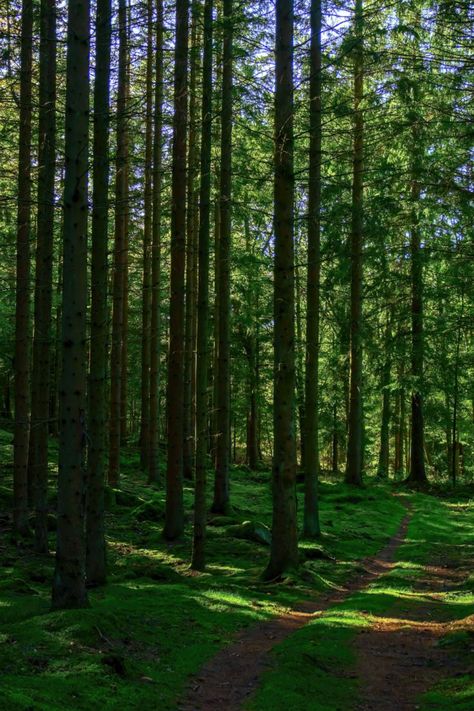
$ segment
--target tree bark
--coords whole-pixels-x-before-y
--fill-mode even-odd
[[[363,34],[363,15],[362,0],[356,0],[355,13],[354,84],[353,174],[352,195],[351,262],[350,346],[350,395],[346,470],[345,481],[349,484],[360,486],[362,482],[363,452],[362,367],[362,291],[363,269],[363,192],[364,122],[361,104],[363,99],[364,83]]]
[[[170,328],[167,397],[168,444],[166,504],[164,535],[167,540],[174,540],[182,534],[184,526],[183,493],[183,412],[184,386],[184,297],[185,275],[186,209],[187,112],[188,24],[188,0],[176,0],[176,25],[174,89],[174,108],[172,162],[171,264],[170,293]]]
[[[319,320],[320,298],[320,240],[321,180],[322,109],[321,104],[321,29],[322,21],[321,0],[312,0],[311,9],[311,54],[310,77],[310,143],[309,166],[308,211],[308,258],[307,283],[306,356],[305,393],[306,408],[305,428],[305,470],[304,535],[308,537],[316,537],[320,535],[320,530],[317,487],[319,472],[319,425],[318,421],[319,401]]]
[[[200,187],[199,256],[198,310],[196,395],[197,399],[196,424],[197,429],[195,475],[195,494],[193,544],[191,567],[196,570],[203,570],[205,566],[206,503],[207,436],[209,415],[208,404],[209,330],[208,324],[209,308],[209,273],[211,162],[212,130],[212,47],[213,39],[212,0],[206,0],[204,8],[204,42],[203,71],[202,132],[200,165],[201,183]]]
[[[411,449],[409,482],[416,485],[424,485],[427,481],[424,458],[424,422],[422,388],[423,386],[424,350],[423,303],[423,257],[419,219],[419,204],[421,192],[420,178],[421,164],[420,127],[418,123],[419,119],[415,117],[412,126],[411,206],[410,244],[411,248],[411,291],[412,301],[411,305],[412,327],[411,360],[411,369],[413,388],[411,399]],[[414,85],[413,90],[413,101],[415,108],[418,100],[418,91]]]
[[[145,128],[145,159],[144,182],[144,220],[143,243],[142,327],[141,340],[141,406],[140,429],[140,459],[142,469],[147,469],[150,457],[150,341],[151,315],[151,260],[152,238],[152,200],[153,156],[153,11],[153,0],[147,0],[147,47],[146,70],[146,105]]]
[[[390,450],[390,421],[391,417],[390,396],[390,389],[389,391],[391,372],[390,343],[391,337],[391,316],[388,315],[385,338],[384,361],[382,371],[381,385],[382,397],[382,406],[380,436],[379,456],[377,472],[378,477],[384,479],[388,478],[389,472]]]
[[[84,458],[86,442],[86,405],[87,349],[86,345],[87,297],[88,138],[89,118],[89,4],[87,0],[80,0],[69,3],[66,80],[65,166],[64,189],[62,327],[61,338],[62,366],[60,388],[60,432],[58,478],[58,506],[56,564],[53,581],[52,604],[55,609],[83,607],[87,605],[85,582],[84,508]]]
[[[217,438],[216,463],[212,512],[223,514],[227,512],[229,507],[230,424],[230,268],[231,246],[231,221],[232,213],[231,202],[232,180],[232,116],[233,56],[233,14],[232,0],[223,0],[223,60],[222,83],[221,134],[221,158],[219,196],[220,210],[220,237],[218,254],[219,288],[218,362],[217,367]]]
[[[265,579],[274,579],[298,562],[296,502],[295,392],[295,327],[294,294],[294,179],[293,156],[293,45],[294,20],[292,0],[276,0],[275,81],[274,225],[275,245],[274,278],[274,450],[272,472],[273,501],[272,538],[270,560],[264,574]]]
[[[18,193],[16,255],[16,300],[15,323],[14,388],[15,411],[14,434],[14,460],[13,483],[14,502],[13,509],[13,527],[15,534],[23,535],[28,533],[28,464],[29,424],[30,330],[30,259],[31,215],[31,166],[32,116],[32,53],[33,5],[31,0],[23,0],[21,22],[20,91],[19,122],[20,126],[18,162]]]
[[[31,430],[29,446],[29,476],[34,484],[35,514],[35,548],[38,553],[48,554],[47,507],[48,479],[48,455],[52,327],[52,278],[54,231],[54,190],[56,155],[56,122],[55,117],[56,95],[56,9],[55,0],[42,0],[40,12],[39,103],[38,197],[36,264],[32,382],[31,417]]]
[[[114,247],[114,265],[112,295],[113,304],[112,329],[110,407],[109,436],[109,464],[108,479],[111,486],[118,486],[120,477],[120,451],[123,428],[122,420],[123,410],[124,337],[125,326],[124,319],[125,312],[124,299],[126,285],[125,281],[128,222],[128,161],[127,106],[127,83],[128,61],[127,38],[127,9],[125,0],[120,0],[118,16],[119,28],[119,61],[117,107],[117,143],[115,189],[115,224]]]
[[[106,582],[106,554],[104,510],[106,411],[106,390],[108,343],[108,215],[109,201],[108,197],[109,181],[109,98],[111,31],[111,0],[98,0],[95,26],[96,40],[96,61],[94,90],[93,183],[91,288],[91,334],[88,402],[89,437],[86,506],[86,577],[89,585],[100,585]]]
[[[198,219],[196,178],[198,173],[199,153],[197,126],[198,98],[196,88],[200,48],[198,28],[200,17],[200,7],[196,0],[192,2],[192,22],[190,55],[189,120],[188,169],[187,201],[188,205],[187,214],[186,277],[185,314],[185,365],[183,455],[183,479],[192,480],[194,467],[196,418],[195,414],[196,396],[195,390],[196,346],[196,291],[197,269],[197,239]]]
[[[163,120],[162,114],[163,94],[163,0],[157,0],[156,9],[156,55],[155,78],[155,105],[154,124],[152,208],[153,212],[152,227],[152,259],[151,292],[150,360],[150,437],[148,477],[149,483],[157,483],[159,476],[159,436],[160,406],[159,392],[160,388],[161,318],[161,207]]]

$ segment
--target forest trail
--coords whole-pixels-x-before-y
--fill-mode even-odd
[[[360,566],[362,572],[351,577],[343,589],[319,597],[315,600],[304,601],[294,609],[275,619],[261,623],[241,632],[234,642],[226,646],[202,667],[199,673],[191,679],[186,694],[178,705],[179,711],[213,711],[220,709],[227,711],[238,711],[258,687],[261,676],[268,668],[270,651],[287,637],[332,606],[343,601],[352,594],[370,585],[380,576],[390,570],[394,563],[396,551],[405,538],[410,518],[409,511],[402,521],[397,532],[377,555],[362,560]]]
[[[442,678],[472,674],[472,659],[440,644],[440,639],[449,633],[474,633],[474,615],[459,620],[449,612],[443,598],[459,589],[467,579],[473,568],[465,560],[462,566],[455,565],[450,561],[442,559],[436,565],[424,566],[421,577],[410,578],[410,590],[417,596],[413,599],[398,599],[390,610],[387,617],[371,618],[369,626],[358,633],[354,642],[357,661],[355,671],[362,697],[356,711],[408,711],[419,708],[416,704],[420,696]]]

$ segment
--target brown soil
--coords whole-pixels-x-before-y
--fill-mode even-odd
[[[258,686],[260,677],[269,664],[269,653],[272,648],[334,604],[342,601],[351,594],[369,585],[392,566],[395,552],[405,536],[409,520],[408,513],[401,524],[397,533],[377,555],[362,561],[360,574],[353,576],[343,589],[311,601],[305,601],[292,610],[275,619],[261,623],[241,632],[234,641],[225,647],[201,668],[199,674],[191,679],[187,692],[179,705],[180,711],[238,711]]]
[[[362,630],[355,639],[354,646],[357,655],[356,674],[359,681],[362,698],[357,711],[411,711],[417,708],[417,699],[441,678],[466,673],[473,673],[472,664],[470,669],[465,668],[470,661],[459,657],[438,644],[441,637],[450,631],[463,630],[474,632],[474,615],[459,621],[446,621],[446,611],[443,607],[441,593],[458,588],[468,574],[468,570],[440,565],[426,567],[422,578],[415,580],[411,587],[415,592],[422,593],[422,601],[398,601],[391,611],[391,616],[373,620],[368,628]]]

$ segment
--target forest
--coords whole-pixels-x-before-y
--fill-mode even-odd
[[[6,711],[174,710],[178,711],[472,711],[474,704],[474,136],[473,124],[474,5],[467,0],[0,0],[0,707]]]

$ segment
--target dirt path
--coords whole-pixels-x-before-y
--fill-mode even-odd
[[[450,631],[461,630],[474,632],[474,615],[459,621],[447,620],[442,598],[443,593],[458,588],[468,576],[469,570],[445,565],[425,567],[423,577],[412,581],[411,589],[422,594],[422,601],[412,602],[398,602],[390,612],[390,616],[372,622],[370,627],[361,631],[356,637],[354,645],[357,657],[356,674],[358,678],[362,695],[361,701],[357,707],[358,711],[411,711],[417,708],[417,699],[440,679],[474,671],[467,668],[468,660],[450,652],[438,644],[440,638]]]
[[[182,711],[237,711],[258,686],[261,675],[267,669],[269,661],[268,654],[272,648],[334,604],[341,602],[351,594],[369,585],[379,576],[392,567],[396,550],[405,537],[410,517],[407,513],[401,524],[398,531],[389,542],[376,556],[363,560],[361,566],[363,572],[351,578],[343,590],[320,597],[313,601],[306,601],[293,610],[278,618],[261,623],[243,631],[235,640],[224,648],[201,668],[199,674],[191,679],[187,692],[178,707]]]

